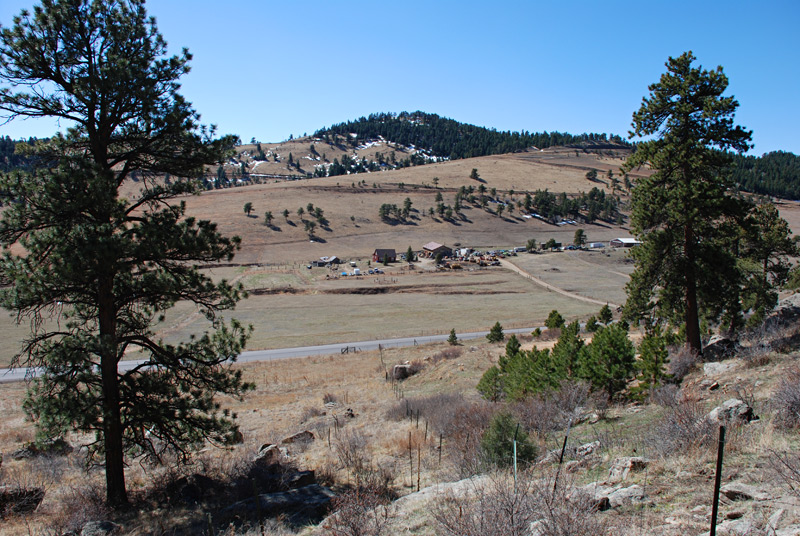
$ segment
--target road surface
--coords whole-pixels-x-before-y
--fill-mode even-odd
[[[447,341],[449,334],[375,340],[278,349],[249,351],[241,354],[237,361],[241,363],[305,357],[319,355],[331,355],[355,352],[376,350],[380,348],[405,347]],[[0,368],[0,383],[18,382],[37,375],[40,369],[20,368]],[[127,360],[119,363],[120,373],[129,370],[145,362],[145,360]],[[486,336],[488,331],[456,334],[459,340],[478,339]],[[504,330],[506,334],[530,333],[535,327],[530,328],[520,328]]]

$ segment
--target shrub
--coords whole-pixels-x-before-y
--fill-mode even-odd
[[[532,474],[522,472],[515,485],[510,475],[502,473],[496,473],[470,483],[471,487],[466,493],[447,492],[433,507],[433,513],[437,526],[437,534],[465,536],[526,536],[534,533],[540,536],[604,536],[611,533],[602,519],[595,515],[591,498],[587,494],[578,492],[569,482],[564,482],[554,492],[552,480],[546,479],[535,479]]]
[[[566,428],[571,418],[577,417],[576,410],[585,404],[588,398],[589,386],[584,382],[576,382],[568,380],[563,380],[560,389],[537,394],[519,402],[513,406],[513,412],[525,428],[541,435]]]
[[[694,448],[707,447],[715,442],[717,428],[707,417],[707,413],[701,405],[692,401],[684,401],[667,406],[663,415],[656,423],[651,437],[651,441],[654,447],[659,454],[666,456],[679,451],[684,452]]]
[[[673,380],[679,383],[694,369],[699,360],[699,354],[687,345],[669,347],[669,363],[667,369],[668,374],[672,376]]]
[[[772,396],[770,402],[776,413],[776,422],[781,426],[787,428],[795,428],[800,427],[800,368],[794,367],[785,372],[780,382]]]
[[[393,509],[386,498],[381,496],[380,491],[371,487],[358,487],[340,494],[331,500],[331,504],[335,514],[328,518],[323,527],[323,534],[334,536],[378,536],[385,533],[387,526],[393,515]]]

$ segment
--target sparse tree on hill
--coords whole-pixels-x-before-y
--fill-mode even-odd
[[[413,250],[411,246],[409,244],[409,246],[406,253],[406,260],[408,263],[412,263],[415,259],[414,251]]]
[[[583,229],[577,229],[574,234],[573,243],[576,246],[582,248],[586,243],[586,235]]]
[[[613,314],[608,304],[605,304],[600,310],[598,316],[599,321],[606,325],[610,324],[613,319]]]
[[[498,204],[496,211],[497,216],[501,218],[505,208],[506,207],[502,204]]]
[[[290,220],[289,219],[290,212],[288,209],[284,209],[282,212],[282,214],[286,221]]]
[[[751,133],[732,123],[738,103],[733,97],[722,97],[729,83],[721,68],[709,71],[691,65],[696,58],[689,51],[677,58],[668,58],[667,71],[658,82],[649,86],[650,93],[633,117],[633,135],[652,138],[639,144],[624,166],[624,172],[646,165],[656,171],[652,176],[639,178],[633,191],[631,229],[643,244],[631,251],[636,267],[627,286],[626,316],[633,319],[652,315],[674,321],[681,320],[685,326],[686,341],[694,351],[701,352],[700,315],[716,319],[724,310],[739,306],[733,297],[740,282],[735,254],[727,246],[731,222],[740,221],[747,209],[746,204],[734,197],[735,187],[725,169],[730,161],[729,150],[743,152],[750,147]]]
[[[198,124],[198,115],[178,92],[178,78],[188,70],[189,52],[167,58],[167,46],[140,0],[112,1],[47,0],[30,15],[24,13],[0,33],[0,108],[13,118],[48,117],[64,121],[69,129],[32,148],[38,167],[34,172],[20,171],[0,175],[0,191],[15,202],[5,207],[0,220],[0,243],[4,252],[0,265],[0,303],[33,328],[13,364],[41,369],[31,383],[24,407],[42,437],[56,437],[71,429],[90,434],[89,461],[105,465],[107,503],[114,508],[128,503],[124,469],[127,456],[174,454],[179,459],[188,459],[193,448],[208,440],[221,444],[232,443],[239,433],[231,415],[220,409],[216,393],[238,398],[250,387],[229,364],[242,351],[249,331],[234,320],[226,324],[218,313],[233,307],[243,295],[242,287],[212,280],[194,266],[232,259],[240,239],[223,237],[212,222],[187,217],[183,196],[201,191],[201,183],[190,178],[201,176],[205,166],[221,162],[232,152],[234,137],[215,138]],[[186,342],[167,344],[154,332],[153,325],[179,300],[196,304],[211,328]],[[125,354],[141,351],[142,363],[128,370],[117,369]],[[140,193],[132,198],[120,191],[135,172]],[[154,178],[167,173],[173,177],[168,185]]]
[[[448,343],[453,346],[457,345],[458,344],[458,340],[456,332],[454,328],[450,330],[450,333],[448,339]]]
[[[265,214],[265,225],[271,228],[274,217],[271,211],[266,211]]]
[[[296,212],[299,218],[303,221],[303,218],[305,211],[303,208],[304,207],[299,207]]]
[[[549,329],[559,329],[564,327],[565,323],[563,318],[558,311],[554,309],[550,312],[546,321],[545,326]]]
[[[245,214],[249,217],[250,216],[253,209],[253,204],[250,202],[246,202],[243,207],[243,210]]]
[[[526,246],[526,250],[528,253],[532,253],[536,251],[537,246],[537,242],[536,239],[529,239],[527,242]]]
[[[501,342],[505,337],[503,333],[503,329],[501,325],[498,320],[492,327],[486,337],[490,343]]]
[[[470,174],[470,176],[469,178],[476,181],[480,180],[480,176],[479,176],[477,168],[473,168]]]
[[[597,170],[595,169],[591,169],[591,170],[587,172],[585,176],[587,180],[594,182],[598,181],[597,180]]]

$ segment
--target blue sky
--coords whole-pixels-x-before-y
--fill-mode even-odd
[[[704,68],[722,65],[731,82],[727,94],[736,96],[740,104],[735,121],[753,131],[754,155],[781,149],[800,154],[800,105],[800,70],[797,66],[800,49],[800,2],[793,0],[755,3],[735,0],[725,2],[683,1],[659,2],[607,1],[546,2],[532,1],[408,1],[404,2],[288,0],[282,2],[239,0],[149,0],[146,6],[174,51],[187,46],[194,56],[191,72],[182,79],[183,93],[201,114],[203,122],[216,124],[220,133],[235,133],[245,141],[275,142],[375,112],[425,111],[468,123],[504,130],[628,133],[632,114],[639,106],[649,84],[658,81],[668,57],[692,50]],[[56,126],[25,120],[0,126],[0,136],[47,136]],[[6,27],[21,8],[33,6],[33,1],[0,0],[0,22]]]

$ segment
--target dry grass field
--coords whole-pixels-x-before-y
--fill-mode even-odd
[[[506,214],[501,218],[476,206],[464,209],[464,219],[451,223],[426,215],[439,192],[449,204],[460,185],[476,184],[468,178],[472,167],[505,198],[520,199],[524,192],[547,188],[553,192],[579,193],[603,185],[585,180],[587,169],[616,172],[622,160],[613,155],[577,154],[572,150],[556,150],[490,157],[354,176],[274,182],[210,192],[185,199],[190,214],[218,222],[223,233],[242,236],[242,249],[232,265],[204,268],[213,278],[241,281],[251,294],[230,314],[255,328],[248,349],[273,348],[483,329],[499,321],[505,328],[540,325],[553,308],[569,319],[594,315],[600,306],[558,293],[503,267],[436,272],[427,260],[409,271],[400,263],[385,268],[385,275],[342,278],[325,268],[306,268],[309,261],[328,254],[355,261],[363,271],[374,248],[417,249],[429,241],[480,249],[523,246],[531,237],[539,242],[552,238],[569,245],[578,225],[555,226]],[[437,435],[437,422],[466,407],[476,415],[490,415],[502,406],[480,403],[475,384],[504,351],[504,346],[480,340],[455,347],[436,345],[238,365],[257,388],[242,401],[223,399],[221,404],[238,413],[245,441],[232,450],[202,449],[195,466],[182,470],[226,477],[240,474],[259,447],[305,429],[315,434],[312,444],[290,449],[291,462],[341,490],[355,478],[342,457],[343,449],[358,443],[370,464],[392,475],[392,490],[402,497],[420,488],[458,480],[464,470],[462,451],[470,440],[457,430]],[[707,531],[715,444],[701,444],[664,456],[654,431],[676,406],[648,402],[607,407],[594,396],[584,402],[601,416],[575,424],[569,445],[600,441],[600,451],[586,463],[577,459],[565,478],[576,486],[606,478],[610,462],[620,456],[642,455],[652,460],[646,472],[633,475],[630,481],[645,488],[648,501],[602,514],[619,535],[650,534],[676,536]],[[723,503],[723,516],[753,519],[759,531],[779,507],[785,510],[782,525],[800,520],[800,509],[770,465],[770,453],[799,448],[796,432],[778,427],[770,397],[799,356],[796,351],[777,353],[768,346],[757,360],[742,355],[729,370],[711,375],[696,365],[682,385],[680,397],[702,413],[736,395],[748,398],[763,419],[731,431],[726,464],[726,481],[743,480],[769,489],[774,500]],[[107,515],[92,498],[102,493],[102,471],[82,468],[80,451],[62,459],[31,461],[4,459],[0,475],[4,484],[43,485],[48,492],[37,513],[1,521],[0,533],[10,535],[53,534],[80,515]],[[506,260],[532,276],[575,295],[616,304],[624,303],[624,286],[632,269],[626,250],[519,254]],[[153,503],[149,497],[179,472],[173,467],[151,467],[134,460],[128,469],[128,482],[139,509],[120,518],[127,534],[209,534],[206,505],[171,509]],[[7,454],[35,437],[20,408],[25,384],[0,384],[0,452]],[[168,341],[182,340],[205,326],[190,304],[180,303],[156,329]],[[429,502],[401,514],[393,519],[390,534],[437,534]],[[9,362],[27,328],[1,317],[0,366]],[[379,221],[378,209],[383,202],[401,205],[407,196],[416,210],[410,223],[392,225]],[[296,210],[310,203],[324,210],[330,230],[316,228],[317,241],[310,241]],[[626,226],[582,225],[589,242],[630,235]],[[414,362],[422,372],[396,385],[386,381],[386,372],[393,364]],[[563,432],[532,432],[532,440],[542,454],[561,445]],[[301,158],[308,151],[309,139],[288,141],[274,150]],[[797,203],[780,202],[781,213],[795,230],[800,230],[800,208]],[[405,404],[428,404],[419,424],[403,417]],[[549,347],[554,343],[522,336],[523,347]],[[263,224],[263,215],[269,209],[275,217],[272,229]],[[256,218],[244,215],[243,203],[253,202]],[[409,451],[420,457],[411,461],[417,475],[409,473]],[[72,434],[68,440],[76,445],[89,439]],[[341,154],[331,147],[324,151],[330,160]],[[434,397],[453,394],[446,404]],[[286,173],[271,167],[260,172]],[[555,466],[542,465],[549,476]],[[719,384],[710,391],[707,379]],[[365,179],[366,187],[352,184]]]

